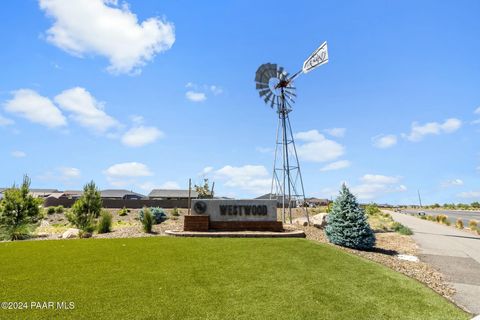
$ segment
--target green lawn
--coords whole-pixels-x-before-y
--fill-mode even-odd
[[[139,319],[380,319],[469,319],[468,315],[426,287],[404,276],[379,265],[348,254],[331,246],[319,244],[302,239],[227,239],[171,238],[157,237],[129,239],[91,239],[60,241],[39,241],[0,243],[0,301],[71,301],[76,304],[73,310],[0,310],[0,318],[5,319]]]

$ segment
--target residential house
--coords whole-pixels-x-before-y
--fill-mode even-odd
[[[149,193],[148,198],[152,200],[183,200],[188,199],[189,195],[189,191],[188,189],[184,190],[178,189],[154,189]],[[198,198],[198,194],[196,191],[192,190],[190,192],[190,199],[194,199]]]
[[[145,196],[141,194],[132,191],[121,189],[108,189],[100,191],[101,197],[103,199],[114,199],[133,200],[140,200],[144,198],[145,198]]]

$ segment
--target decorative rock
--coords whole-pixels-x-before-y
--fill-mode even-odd
[[[316,227],[320,229],[322,229],[326,226],[327,222],[327,216],[329,216],[325,213],[322,213],[312,216],[311,221],[313,223],[314,227]]]
[[[42,220],[40,224],[40,227],[46,227],[50,226],[50,224],[48,220]]]
[[[75,238],[79,236],[79,231],[81,230],[74,228],[69,228],[69,229],[65,231],[62,235],[62,238],[65,239]]]
[[[403,260],[414,262],[418,262],[419,261],[418,257],[410,255],[403,254],[399,254],[398,256],[397,254],[398,259]]]
[[[308,222],[306,218],[307,217],[301,217],[299,218],[293,219],[293,224],[295,224],[303,226],[308,226]]]

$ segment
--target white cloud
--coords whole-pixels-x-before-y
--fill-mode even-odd
[[[296,133],[295,138],[299,141],[304,141],[305,143],[301,144],[297,144],[297,150],[298,156],[302,159],[306,161],[319,162],[325,162],[334,160],[345,154],[345,148],[340,144],[332,140],[327,139],[321,134],[316,130],[311,130],[309,131]]]
[[[378,148],[385,149],[385,148],[389,148],[397,144],[397,136],[395,135],[389,134],[391,135],[379,135],[372,138],[373,145]]]
[[[207,100],[208,96],[209,95],[206,94],[211,93],[215,96],[219,95],[223,93],[223,89],[217,85],[206,85],[208,84],[200,85],[196,84],[192,82],[188,82],[185,86],[188,90],[185,95],[188,100],[195,102],[201,102]]]
[[[0,127],[2,126],[6,126],[13,125],[14,123],[14,121],[1,115],[0,116]]]
[[[40,95],[35,91],[28,89],[20,89],[13,92],[13,98],[7,101],[4,105],[5,110],[8,112],[17,114],[32,122],[37,123],[52,128],[65,126],[67,123],[66,119],[58,108],[53,103],[49,98]]]
[[[462,192],[458,194],[458,197],[462,198],[471,199],[477,199],[477,201],[480,197],[480,191],[468,191],[466,192]]]
[[[423,125],[419,125],[419,124],[415,122],[412,125],[410,134],[402,134],[403,137],[411,141],[416,142],[420,141],[427,135],[438,135],[442,133],[450,133],[454,132],[459,129],[462,125],[461,120],[455,118],[451,118],[442,123],[434,122],[430,122]]]
[[[214,168],[210,166],[205,167],[198,175],[201,176],[205,176],[213,172]]]
[[[325,132],[335,137],[344,137],[344,136],[346,132],[346,128],[332,128],[323,130]]]
[[[476,114],[480,114],[480,106],[473,112]]]
[[[201,102],[206,100],[207,98],[205,93],[201,92],[191,91],[192,90],[188,91],[187,91],[185,95],[187,99],[193,102]]]
[[[337,170],[349,167],[351,164],[351,162],[347,160],[338,160],[340,161],[333,162],[328,164],[320,169],[321,172]]]
[[[81,177],[81,173],[79,169],[72,167],[58,167],[53,170],[49,171],[48,171],[37,177],[39,180],[50,181],[48,182],[55,181],[59,181],[63,183],[70,184],[72,181]]]
[[[160,130],[155,127],[139,126],[131,129],[124,133],[121,140],[123,144],[132,147],[140,147],[154,142],[158,139],[163,137],[165,135]]]
[[[365,174],[364,176],[359,179],[364,183],[375,184],[392,184],[397,183],[399,182],[401,178],[399,177],[387,176],[383,175],[371,174]]]
[[[220,169],[212,171],[214,178],[223,181],[225,186],[246,191],[255,194],[263,194],[269,192],[271,185],[271,179],[269,178],[269,174],[266,168],[260,165],[248,165],[237,167],[227,165]]]
[[[104,111],[104,103],[98,101],[85,89],[80,87],[76,87],[64,91],[54,98],[55,101],[62,109],[71,113],[70,117],[82,126],[93,129],[96,132],[103,133],[112,128],[118,127],[120,126],[119,122]]]
[[[103,173],[107,175],[107,178],[115,179],[141,177],[151,176],[154,174],[150,170],[145,164],[136,162],[128,162],[124,163],[121,163],[113,165],[106,169]]]
[[[463,185],[464,184],[463,180],[459,179],[453,179],[451,180],[443,181],[441,184],[442,187],[459,186]]]
[[[364,200],[371,200],[386,194],[390,193],[403,192],[407,190],[407,187],[404,185],[399,183],[401,179],[400,177],[387,176],[374,174],[366,174],[360,178],[362,183],[351,188],[352,193],[354,193],[359,199]]]
[[[210,89],[211,92],[215,95],[219,95],[223,93],[223,89],[215,85],[210,85],[209,89]]]
[[[78,168],[68,167],[63,167],[59,168],[59,170],[60,174],[62,175],[60,176],[62,180],[67,180],[79,178],[81,175],[80,171]]]
[[[40,8],[54,20],[52,27],[46,31],[46,38],[48,42],[73,55],[81,57],[90,54],[105,56],[110,62],[108,70],[114,73],[132,73],[139,72],[141,67],[154,58],[156,54],[170,49],[175,41],[174,27],[172,23],[155,17],[139,22],[136,15],[130,11],[127,2],[118,7],[117,1],[107,0],[78,0],[74,1],[54,0],[40,0]]]
[[[11,155],[16,158],[22,158],[27,156],[27,154],[25,152],[17,150],[15,150],[11,152]]]
[[[178,183],[174,181],[167,181],[159,186],[159,188],[164,189],[180,189],[180,187]]]

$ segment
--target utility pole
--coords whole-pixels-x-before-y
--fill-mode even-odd
[[[419,202],[420,208],[422,208],[422,204],[421,197],[419,190],[417,190]]]

